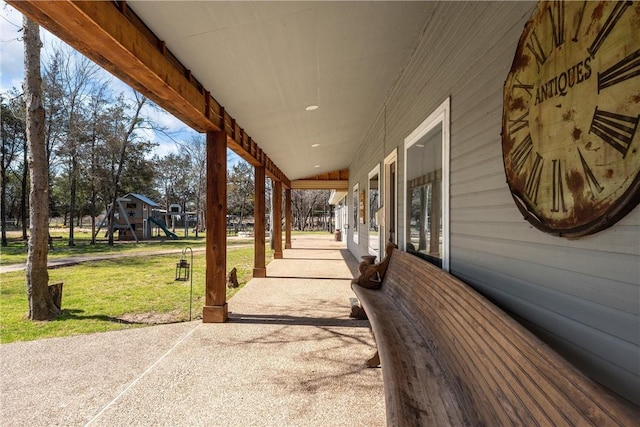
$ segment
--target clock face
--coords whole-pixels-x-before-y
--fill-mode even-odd
[[[558,236],[577,237],[593,233],[610,226],[633,209],[640,199],[640,3],[628,1],[612,2],[553,1],[540,3],[521,36],[510,72],[505,83],[502,131],[503,156],[507,181],[516,204],[529,222],[541,230]]]

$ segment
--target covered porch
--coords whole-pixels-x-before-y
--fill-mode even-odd
[[[594,380],[639,405],[640,304],[639,244],[640,216],[638,43],[640,7],[634,2],[130,2],[8,1],[14,6],[207,137],[207,271],[204,322],[223,322],[244,309],[225,301],[226,257],[226,148],[230,148],[256,168],[256,218],[264,218],[264,177],[274,180],[274,264],[264,265],[265,224],[257,222],[254,276],[289,281],[278,265],[288,248],[297,249],[290,232],[290,189],[323,188],[342,191],[343,237],[354,258],[380,251],[380,242],[393,241],[402,250],[423,254],[508,312]],[[522,205],[522,196],[550,212],[546,224],[583,212],[588,229],[578,236],[543,228]],[[563,101],[542,103],[558,71],[594,67]],[[545,127],[534,147],[529,122]],[[269,319],[272,327],[284,327],[289,318]],[[527,119],[531,105],[542,120]],[[603,192],[605,179],[610,189],[627,188],[614,193]],[[597,210],[604,205],[617,209],[607,214]],[[260,299],[270,301],[266,288],[261,288]],[[541,17],[537,34],[531,16]],[[286,363],[289,354],[283,354],[273,363]],[[612,204],[605,194],[622,194]],[[272,313],[272,301],[259,316]],[[206,361],[199,361],[197,371],[210,366]],[[515,72],[524,67],[531,74],[525,76]],[[360,410],[348,420],[360,420]]]
[[[294,249],[284,249],[283,257],[269,264],[269,277],[252,279],[233,299],[229,320],[225,325],[204,325],[199,321],[150,327],[117,332],[0,345],[1,381],[3,390],[3,425],[231,425],[344,425],[379,426],[386,423],[381,371],[364,367],[363,361],[373,353],[373,341],[367,322],[349,318],[351,290],[348,282],[358,263],[344,246],[323,234],[311,238],[293,237]],[[26,365],[39,366],[38,370],[24,371]]]

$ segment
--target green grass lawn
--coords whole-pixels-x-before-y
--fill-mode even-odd
[[[49,260],[53,260],[75,256],[94,254],[107,254],[128,253],[170,249],[182,249],[187,246],[194,248],[205,246],[205,235],[202,231],[197,239],[192,235],[186,238],[179,235],[179,239],[174,240],[163,237],[157,237],[151,240],[136,242],[115,242],[114,246],[109,246],[106,241],[100,240],[94,245],[90,244],[91,236],[90,232],[76,231],[74,236],[75,246],[68,246],[68,232],[52,228],[50,233],[53,238],[54,248],[49,251]],[[27,256],[27,246],[25,242],[16,237],[9,238],[8,246],[0,249],[0,265],[25,264]],[[241,245],[248,245],[253,243],[253,239],[228,238],[228,246]]]
[[[47,322],[33,322],[26,319],[27,309],[25,271],[0,274],[0,342],[4,343],[139,327],[151,324],[185,321],[189,319],[190,282],[175,282],[175,267],[180,257],[176,254],[165,256],[146,256],[84,263],[79,265],[49,270],[49,283],[64,282],[62,301],[63,314],[55,320]],[[229,248],[227,252],[227,266],[229,270],[235,266],[238,271],[238,280],[242,286],[252,277],[254,248]],[[205,255],[197,252],[194,256],[193,269],[193,319],[201,317],[204,303]],[[184,248],[186,243],[183,239],[175,248]],[[237,289],[227,291],[227,298],[231,297]],[[271,256],[271,251],[267,250],[267,257]]]

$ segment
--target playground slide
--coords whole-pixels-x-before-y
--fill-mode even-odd
[[[162,229],[166,235],[172,239],[177,239],[178,237],[175,233],[171,232],[165,225],[163,222],[159,221],[152,217],[149,217],[149,220],[156,225]]]

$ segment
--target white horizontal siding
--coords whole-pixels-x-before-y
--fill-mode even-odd
[[[628,283],[637,287],[638,256],[600,251],[595,261],[593,251],[576,248],[569,248],[559,245],[547,245],[529,241],[525,242],[513,238],[511,234],[520,227],[507,224],[484,223],[481,227],[467,227],[463,229],[475,234],[464,234],[456,232],[457,244],[464,248],[475,249],[481,248],[483,252],[490,253],[499,256],[504,255],[510,258],[525,261],[534,267],[540,265],[550,266],[557,270],[554,274],[561,275],[567,271],[576,272],[603,280],[613,280]],[[538,270],[522,271],[521,276],[525,274],[532,276],[530,280],[538,282],[553,280],[553,277],[540,277]],[[541,233],[534,229],[524,228],[527,233]]]
[[[548,276],[554,268],[543,265],[533,265],[529,262],[506,256],[496,255],[485,252],[470,250],[457,250],[456,255],[456,263],[464,262],[466,274],[474,271],[474,278],[501,276],[501,280],[496,280],[487,286],[513,293],[517,291],[520,298],[535,301],[538,305],[554,306],[559,313],[571,313],[572,319],[609,333],[636,344],[640,344],[640,327],[635,316],[639,305],[637,287],[626,282],[608,281],[604,282],[596,278],[571,272],[567,272],[552,282],[533,283],[521,280],[522,272],[532,270],[540,276]],[[488,270],[487,265],[495,262],[497,257],[500,261],[500,271]],[[565,310],[568,305],[583,306],[583,309]],[[599,316],[593,316],[592,312],[597,312]]]
[[[386,119],[382,106],[350,167],[350,181],[366,189],[366,173],[394,147],[398,147],[399,207],[399,240],[403,242],[404,194],[404,140],[446,97],[451,96],[451,271],[520,319],[594,378],[640,404],[640,277],[640,209],[636,209],[612,227],[594,235],[574,240],[554,237],[541,232],[525,221],[514,203],[505,180],[501,141],[501,127],[503,87],[522,29],[536,4],[517,2],[443,2],[436,6],[417,48],[386,99]],[[363,255],[366,250],[366,238],[362,233],[359,247],[349,245],[354,254]]]

